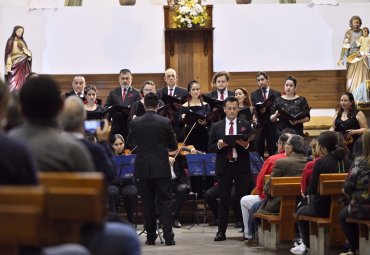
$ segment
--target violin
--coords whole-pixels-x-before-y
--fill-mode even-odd
[[[124,149],[122,154],[125,155],[129,155],[133,152],[129,149]]]

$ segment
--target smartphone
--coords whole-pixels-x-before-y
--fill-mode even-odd
[[[104,126],[104,121],[102,120],[86,120],[84,123],[84,128],[86,133],[89,134],[95,134],[96,132],[96,130],[99,126],[102,130]]]

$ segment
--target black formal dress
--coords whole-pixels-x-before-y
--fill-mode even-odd
[[[105,107],[107,108],[111,106],[117,105],[121,106],[130,107],[136,101],[141,100],[140,92],[134,88],[130,86],[126,92],[125,100],[123,102],[123,91],[121,87],[119,87],[111,91],[108,96]],[[112,121],[111,134],[121,134],[126,140],[128,132],[128,123],[127,119],[129,114],[118,112],[114,113],[113,112]]]
[[[356,116],[358,112],[357,110],[352,117],[347,119],[348,120],[343,121],[340,116],[337,116],[335,120],[335,127],[334,131],[339,132],[341,133],[343,137],[345,137],[349,134],[346,133],[347,130],[354,129],[360,129],[360,125],[356,117]],[[359,135],[352,135],[352,142],[350,142],[350,139],[346,139],[346,145],[350,152],[352,153],[353,151],[354,145],[358,138],[362,136]]]
[[[219,187],[220,197],[220,203],[218,231],[224,233],[226,232],[228,222],[229,210],[231,199],[231,193],[233,182],[234,182],[239,201],[245,195],[250,194],[253,188],[253,181],[250,168],[249,157],[249,150],[237,145],[235,147],[237,157],[232,159],[227,159],[228,151],[233,148],[228,147],[230,146],[219,149],[217,145],[218,139],[223,139],[226,133],[226,121],[229,122],[227,118],[213,124],[210,131],[208,151],[211,152],[216,153],[216,164],[215,168]],[[236,119],[232,122],[236,123],[237,127],[236,128],[234,123],[234,129],[236,134],[247,134],[252,131],[251,123],[247,121],[243,121]]]
[[[264,156],[265,147],[268,150],[269,156],[274,155],[277,149],[276,144],[278,139],[276,123],[270,121],[272,102],[274,101],[274,98],[281,96],[281,93],[277,91],[270,88],[268,94],[268,98],[264,99],[263,93],[261,89],[258,89],[252,92],[251,97],[252,103],[257,109],[257,116],[258,120],[262,127],[258,137],[255,141],[255,145],[257,150],[261,157],[265,157]],[[266,101],[271,102],[271,103],[267,103],[265,107],[259,107],[258,103]]]
[[[300,96],[294,99],[288,100],[281,97],[276,98],[273,105],[271,110],[271,114],[274,114],[276,110],[281,109],[293,116],[303,112],[307,112],[306,113],[304,117],[310,117],[309,111],[309,107],[307,101],[304,97]],[[278,116],[279,120],[278,122],[277,120],[277,125],[278,135],[280,135],[281,131],[287,128],[289,128],[295,130],[296,134],[303,136],[303,123],[299,123],[295,125],[291,124],[288,119],[280,118]]]
[[[171,209],[172,186],[171,181],[171,173],[168,155],[168,150],[177,150],[177,144],[174,132],[168,119],[158,115],[153,111],[147,111],[143,116],[133,119],[130,123],[130,128],[128,138],[128,143],[133,147],[137,146],[134,176],[138,180],[139,190],[142,194],[144,209],[145,228],[147,232],[147,239],[148,243],[153,243],[156,238],[156,211],[159,213],[159,218],[163,225],[164,240],[169,244],[173,241],[174,234],[172,230]],[[158,204],[158,210],[155,209]]]
[[[207,151],[208,141],[208,129],[207,125],[204,126],[197,123],[188,137],[185,143],[187,145],[192,145],[196,148],[194,149],[205,152]],[[189,133],[192,127],[192,125],[184,124],[182,118],[181,119],[182,114],[187,114],[190,112],[194,112],[200,114],[204,116],[210,112],[210,109],[208,104],[204,104],[200,106],[189,106],[191,107],[184,106],[181,108],[180,115],[180,124],[182,125],[183,129],[183,137],[185,138]]]

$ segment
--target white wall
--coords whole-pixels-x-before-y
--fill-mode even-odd
[[[123,67],[131,68],[133,72],[147,72],[158,73],[164,71],[164,39],[163,4],[167,1],[157,0],[137,0],[137,5],[129,7],[120,7],[117,0],[84,0],[84,7],[63,7],[64,0],[0,0],[0,58],[4,59],[5,44],[14,26],[19,24],[25,27],[25,38],[33,54],[33,71],[42,73],[61,74],[88,73],[115,73]],[[364,25],[370,26],[370,3],[342,4],[335,6],[320,6],[308,7],[307,4],[283,5],[264,4],[236,5],[234,1],[218,0],[207,0],[208,4],[214,3],[213,23],[214,27],[214,70],[244,71],[311,70],[322,70],[345,69],[336,66],[344,33],[348,28],[348,21],[352,15],[361,15]],[[49,9],[28,9],[36,3],[42,3],[44,7],[56,7]],[[4,71],[4,62],[0,61],[0,73]]]

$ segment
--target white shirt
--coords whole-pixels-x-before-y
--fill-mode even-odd
[[[172,90],[172,96],[175,96],[175,93],[174,95],[176,86],[175,84],[172,88],[168,86],[167,87],[168,91],[168,95],[171,95],[171,88]]]
[[[227,118],[225,118],[226,123],[225,126],[225,134],[228,135],[229,135],[229,131],[231,124],[230,126],[231,121]],[[236,135],[237,133],[237,118],[236,118],[232,121],[233,123],[233,135]],[[234,146],[233,148],[233,158],[237,158],[237,152]]]
[[[223,90],[224,99],[222,100],[221,99],[221,93],[218,89],[217,92],[218,96],[218,100],[221,100],[222,101],[226,99],[228,96],[228,91],[226,87],[224,91]]]

